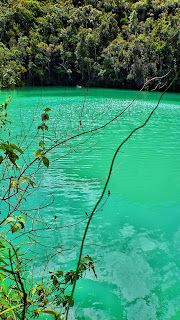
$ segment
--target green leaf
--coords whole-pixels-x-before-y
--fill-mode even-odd
[[[49,166],[49,160],[44,156],[43,155],[42,160],[44,165],[48,168]]]
[[[45,112],[52,111],[51,109],[47,107],[47,108],[44,109]]]
[[[39,143],[39,146],[42,147],[45,145],[44,141],[41,140]]]
[[[18,185],[18,181],[11,181],[10,184],[10,188],[13,188],[17,186]]]
[[[30,185],[34,187],[35,182],[31,179],[29,177],[29,181]]]
[[[26,221],[25,220],[22,216],[21,214],[19,217],[18,215],[18,221],[21,226],[21,229],[24,229]]]
[[[15,315],[13,311],[10,306],[11,305],[8,305],[6,301],[1,297],[0,298],[1,303],[5,306],[12,312],[13,316],[14,320],[15,319]],[[4,290],[6,293],[6,288]],[[0,274],[0,276],[1,276],[1,275]],[[4,286],[3,287],[4,289]]]
[[[5,314],[3,313],[8,313],[10,311],[22,306],[24,304],[19,304],[21,305],[17,305],[5,310],[1,312],[0,311],[0,315]]]
[[[43,130],[44,129],[43,125],[41,125],[37,127],[38,131],[39,129]]]
[[[3,288],[3,289],[6,294],[6,289],[5,282],[2,275],[0,273],[0,277]],[[4,303],[4,306],[5,304],[8,308],[10,306],[6,305],[6,303],[3,299],[3,297],[2,299],[0,295],[0,301]]]
[[[49,120],[49,115],[45,112],[42,114],[41,115],[42,121],[46,121]]]
[[[5,248],[2,249],[4,250],[1,250],[2,255],[7,258],[9,258],[9,247]],[[8,251],[8,253],[7,253],[3,251]]]
[[[4,151],[6,151],[8,145],[4,143],[1,143],[0,148],[1,149]]]
[[[9,217],[6,219],[6,223],[16,222],[15,221],[17,220],[15,218]]]
[[[2,163],[4,159],[3,156],[0,156],[0,165]]]
[[[0,241],[0,248],[5,248],[5,246],[1,240]]]
[[[19,221],[20,225],[21,225],[21,229],[24,229],[25,226],[23,222],[21,221]]]
[[[22,179],[22,181],[28,182],[26,181],[29,180],[27,181],[31,184],[30,185],[34,187],[35,182],[30,178],[26,176],[25,175]]]
[[[26,222],[24,218],[23,218],[21,214],[19,217],[18,215],[18,219],[25,224]]]
[[[56,311],[52,310],[44,309],[46,310],[37,310],[34,312],[39,313],[51,314],[54,315],[55,318],[57,318],[57,314],[58,315]]]
[[[35,152],[35,157],[38,157],[40,155],[43,150],[41,149],[37,149]]]
[[[20,231],[20,226],[17,222],[15,225],[11,225],[11,229],[12,233],[14,233],[18,231],[19,229]]]
[[[58,270],[56,273],[56,275],[58,278],[62,276],[63,276],[63,271],[62,270]]]
[[[58,284],[57,277],[56,276],[53,276],[53,285],[56,286],[57,282]]]
[[[29,177],[26,176],[22,177],[22,181],[29,179],[27,178]]]
[[[8,263],[6,263],[6,262],[1,256],[0,258],[0,262],[1,262],[6,265],[8,265]]]
[[[24,153],[21,148],[18,147],[14,144],[9,145],[14,149],[21,153],[22,155]]]
[[[20,158],[14,153],[10,153],[8,156],[10,161],[15,165],[17,164],[14,162]]]
[[[70,299],[69,302],[69,306],[72,307],[74,306],[74,300]]]

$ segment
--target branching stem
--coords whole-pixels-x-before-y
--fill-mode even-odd
[[[178,76],[179,72],[176,76],[165,90],[161,95],[156,105],[147,118],[145,122],[141,125],[135,128],[118,147],[114,154],[110,167],[108,176],[105,184],[101,194],[92,211],[90,216],[89,217],[84,233],[81,245],[76,271],[75,278],[72,289],[70,298],[69,299],[67,308],[66,313],[66,318],[64,319],[68,320],[69,308],[72,303],[72,301],[76,285],[76,283],[78,276],[78,272],[82,255],[84,245],[88,229],[93,216],[105,193],[106,190],[110,179],[114,163],[117,155],[121,148],[131,137],[134,133],[140,129],[142,129],[148,122],[158,107],[163,96],[168,90],[172,85]]]

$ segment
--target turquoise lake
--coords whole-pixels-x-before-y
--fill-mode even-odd
[[[69,319],[92,320],[180,320],[180,94],[165,93],[157,109],[144,128],[137,131],[123,146],[117,156],[113,167],[113,171],[105,194],[91,222],[87,235],[83,255],[89,254],[94,259],[97,280],[92,272],[87,272],[85,279],[78,280],[75,295],[75,306],[70,312]],[[29,159],[34,159],[34,153],[43,134],[36,135],[37,126],[41,124],[41,114],[43,109],[50,108],[46,145],[50,146],[53,141],[67,141],[52,150],[49,154],[50,165],[48,169],[44,167],[37,172],[36,187],[41,180],[41,187],[35,189],[24,204],[25,211],[41,222],[34,222],[34,228],[40,229],[37,233],[38,243],[27,252],[35,257],[31,267],[34,275],[34,281],[39,280],[47,260],[52,255],[45,272],[45,278],[49,271],[60,269],[66,270],[75,269],[80,248],[80,244],[87,221],[87,217],[91,212],[102,192],[115,151],[132,130],[143,124],[157,103],[161,93],[157,92],[142,92],[131,105],[138,92],[109,89],[59,88],[42,87],[0,91],[0,99],[2,103],[10,94],[12,100],[8,107],[8,113],[11,119],[11,138],[22,142],[23,147],[29,144]],[[122,115],[103,128],[100,128],[120,114],[129,104],[130,106]],[[38,319],[51,319],[51,316],[42,316]],[[32,211],[39,206],[43,206],[41,210]],[[46,231],[41,230],[41,226],[46,226]],[[32,227],[27,225],[27,232]]]

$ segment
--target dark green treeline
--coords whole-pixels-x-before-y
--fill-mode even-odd
[[[0,4],[0,87],[9,87],[27,85],[77,85],[126,88],[137,89],[148,79],[156,76],[160,76],[171,70],[171,78],[175,75],[180,64],[180,4],[178,0],[147,0],[143,1],[105,0],[100,1],[94,0],[81,1],[75,0],[40,1],[28,0],[2,0]],[[180,91],[180,80],[174,85],[173,90]]]

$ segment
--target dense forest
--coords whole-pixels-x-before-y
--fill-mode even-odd
[[[147,79],[157,76],[161,76],[169,71],[172,72],[170,76],[174,77],[180,64],[180,4],[178,0],[146,0],[142,1],[110,0],[86,0],[82,1],[76,0],[50,0],[46,1],[24,0],[1,0],[0,5],[0,87],[5,88],[26,85],[69,85],[94,86],[139,89]],[[177,80],[172,90],[180,91],[180,80]]]

